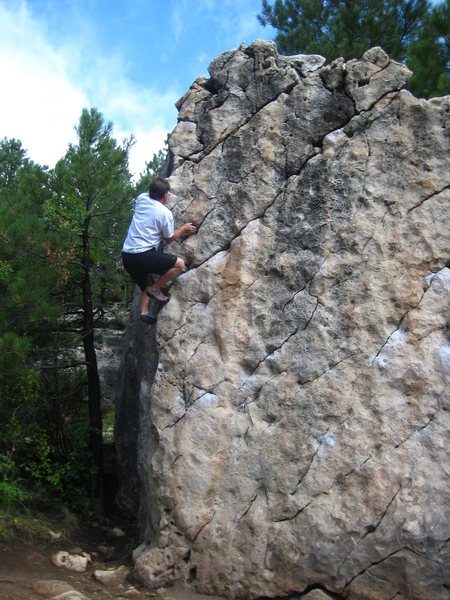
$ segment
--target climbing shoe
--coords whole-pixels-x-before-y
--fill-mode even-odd
[[[141,315],[140,318],[143,322],[151,324],[155,324],[157,320],[156,318],[150,315],[146,314],[147,315]]]
[[[147,288],[146,293],[150,298],[153,298],[162,303],[166,303],[170,301],[170,297],[164,295],[161,290],[158,289],[154,290]]]

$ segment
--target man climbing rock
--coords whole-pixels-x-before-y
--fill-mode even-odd
[[[176,277],[183,271],[185,264],[183,260],[175,255],[157,251],[162,239],[167,245],[183,236],[194,234],[198,229],[191,223],[185,223],[175,231],[172,213],[166,206],[170,185],[167,179],[158,176],[150,182],[149,193],[142,193],[137,197],[133,217],[122,250],[122,258],[124,267],[141,290],[140,296],[141,320],[148,323],[153,323],[157,320],[149,314],[149,301],[152,297],[162,303],[168,302],[169,298],[163,293],[162,288]],[[159,275],[158,279],[154,282],[153,274]]]

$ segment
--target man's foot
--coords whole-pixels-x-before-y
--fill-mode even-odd
[[[151,324],[155,324],[157,320],[156,318],[148,314],[141,314],[140,317],[141,321]]]
[[[152,290],[151,288],[147,288],[146,291],[147,296],[148,296],[157,300],[162,303],[167,303],[170,299],[171,298],[163,294],[163,292],[159,289]]]

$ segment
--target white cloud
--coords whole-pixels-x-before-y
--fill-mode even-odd
[[[176,43],[178,42],[181,36],[183,29],[184,15],[185,7],[185,3],[181,4],[177,4],[173,9],[171,15],[171,33],[173,41]]]
[[[32,159],[43,164],[52,164],[65,153],[68,142],[76,140],[73,125],[83,106],[87,104],[87,99],[84,93],[70,81],[65,71],[63,58],[46,44],[38,32],[34,30],[34,24],[23,4],[16,13],[12,13],[0,6],[0,70],[2,78],[2,94],[0,94],[0,136],[20,139]]]
[[[127,36],[122,37],[117,31],[108,38],[105,34],[110,23],[112,31],[131,4],[125,3],[122,9],[114,5],[107,21],[99,23],[91,10],[87,10],[88,0],[49,0],[39,7],[31,0],[0,0],[0,71],[2,78],[2,92],[0,96],[0,137],[19,138],[33,160],[51,166],[64,155],[69,143],[76,141],[74,129],[83,108],[97,107],[107,121],[112,121],[117,139],[127,138],[133,133],[137,141],[130,154],[130,167],[133,172],[140,173],[149,159],[162,147],[166,136],[176,124],[177,114],[174,104],[198,76],[207,75],[208,63],[220,53],[237,46],[243,41],[251,43],[260,29],[254,12],[260,8],[260,0],[198,0],[194,3],[189,0],[177,0],[172,11],[166,9],[163,36],[152,37],[153,45],[143,44],[141,36],[153,30],[143,27],[136,36],[139,44],[133,45]],[[137,0],[133,0],[132,8],[144,24],[150,10],[146,2],[137,10]],[[141,76],[144,84],[130,80],[133,73]]]
[[[130,154],[130,170],[138,174],[144,169],[145,163],[161,148],[168,132],[176,123],[176,111],[174,104],[180,94],[170,90],[162,94],[150,87],[135,84],[126,77],[127,67],[119,52],[105,58],[95,46],[95,37],[89,24],[78,24],[76,37],[65,39],[58,45],[50,43],[45,34],[46,23],[34,19],[25,2],[8,9],[0,3],[0,72],[2,76],[2,93],[0,97],[0,138],[6,137],[20,139],[31,160],[51,167],[64,155],[69,143],[77,141],[74,129],[83,108],[97,107],[107,121],[113,121],[115,134],[119,140],[134,134],[137,141]]]
[[[158,130],[154,129],[150,131],[137,131],[135,135],[136,142],[129,154],[129,167],[131,172],[135,174],[135,179],[144,171],[145,163],[151,161],[155,153],[157,154],[159,150],[163,149],[164,143],[167,136],[167,131],[163,129]]]

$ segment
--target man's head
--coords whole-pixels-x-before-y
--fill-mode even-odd
[[[149,194],[150,198],[158,200],[163,200],[165,195],[167,194],[170,189],[169,181],[165,178],[160,177],[156,177],[151,181],[149,189]]]

